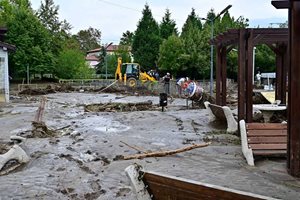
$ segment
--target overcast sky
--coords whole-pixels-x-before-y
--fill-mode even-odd
[[[216,14],[220,12],[228,5],[231,4],[232,6],[229,11],[232,16],[236,19],[241,16],[249,19],[250,23],[250,27],[268,27],[272,23],[284,23],[287,19],[287,10],[276,10],[271,4],[271,0],[146,0],[64,0],[54,0],[55,4],[59,6],[59,16],[61,20],[66,19],[73,27],[71,32],[75,34],[80,30],[88,29],[90,27],[100,29],[102,34],[101,43],[107,43],[112,42],[116,44],[118,43],[121,36],[126,30],[135,31],[137,23],[142,16],[142,10],[147,2],[155,19],[159,22],[161,21],[167,8],[170,10],[172,18],[176,21],[178,30],[181,31],[182,26],[186,19],[192,8],[195,8],[196,14],[200,17],[206,17],[209,10],[213,8]],[[41,3],[41,0],[31,0],[33,9],[38,9]],[[273,24],[274,28],[277,24]]]

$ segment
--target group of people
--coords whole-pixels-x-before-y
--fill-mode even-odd
[[[176,83],[178,91],[178,93],[181,97],[183,91],[187,86],[190,81],[188,77],[183,77],[178,79],[177,78]],[[170,81],[172,78],[170,73],[166,73],[166,74],[163,78],[164,85],[164,89],[165,93],[170,94]]]

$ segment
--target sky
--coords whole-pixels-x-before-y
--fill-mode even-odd
[[[179,31],[180,31],[187,17],[191,12],[192,8],[194,8],[197,15],[201,18],[205,18],[210,9],[214,9],[216,14],[220,13],[223,9],[229,5],[233,5],[229,10],[230,15],[236,19],[241,16],[249,19],[250,27],[277,27],[278,23],[282,23],[286,22],[288,13],[287,10],[278,10],[271,5],[271,0],[146,0],[63,0],[54,0],[55,5],[59,5],[59,16],[61,20],[67,20],[73,27],[71,31],[74,34],[81,30],[85,30],[90,27],[99,29],[102,33],[101,40],[102,45],[112,42],[118,44],[123,32],[130,31],[135,32],[138,22],[142,16],[142,11],[146,3],[148,4],[156,21],[161,22],[166,10],[169,9],[171,13],[171,18],[175,20]],[[33,10],[38,10],[42,0],[31,0]]]

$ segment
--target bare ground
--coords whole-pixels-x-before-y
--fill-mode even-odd
[[[125,174],[124,169],[131,164],[138,163],[148,170],[245,191],[282,199],[299,199],[300,180],[287,175],[285,159],[261,159],[256,161],[256,167],[249,167],[242,155],[238,136],[224,134],[224,126],[209,123],[206,109],[185,109],[186,101],[182,99],[175,99],[163,113],[158,106],[150,110],[138,111],[134,109],[124,112],[117,111],[113,112],[85,112],[85,106],[92,104],[125,103],[134,103],[151,101],[156,105],[159,101],[158,96],[129,96],[104,93],[99,94],[91,93],[57,93],[46,95],[48,99],[45,110],[44,121],[50,130],[56,130],[57,136],[49,138],[29,138],[22,146],[31,158],[30,162],[13,173],[0,177],[0,189],[1,199],[121,199],[135,199],[129,180]],[[40,95],[13,99],[12,103],[0,105],[0,143],[6,143],[11,135],[20,134],[26,136],[32,128],[31,124],[39,104]],[[134,154],[138,152],[121,142],[136,146],[146,151],[167,150],[176,149],[194,143],[201,143],[205,141],[212,141],[211,146],[170,156],[157,158],[147,158],[140,160],[116,160],[116,156]]]

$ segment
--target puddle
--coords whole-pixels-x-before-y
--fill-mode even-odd
[[[130,129],[130,127],[122,127],[124,128],[120,127],[116,128],[112,127],[108,127],[106,126],[104,127],[97,127],[93,130],[109,133],[113,133],[122,132],[126,131]]]

